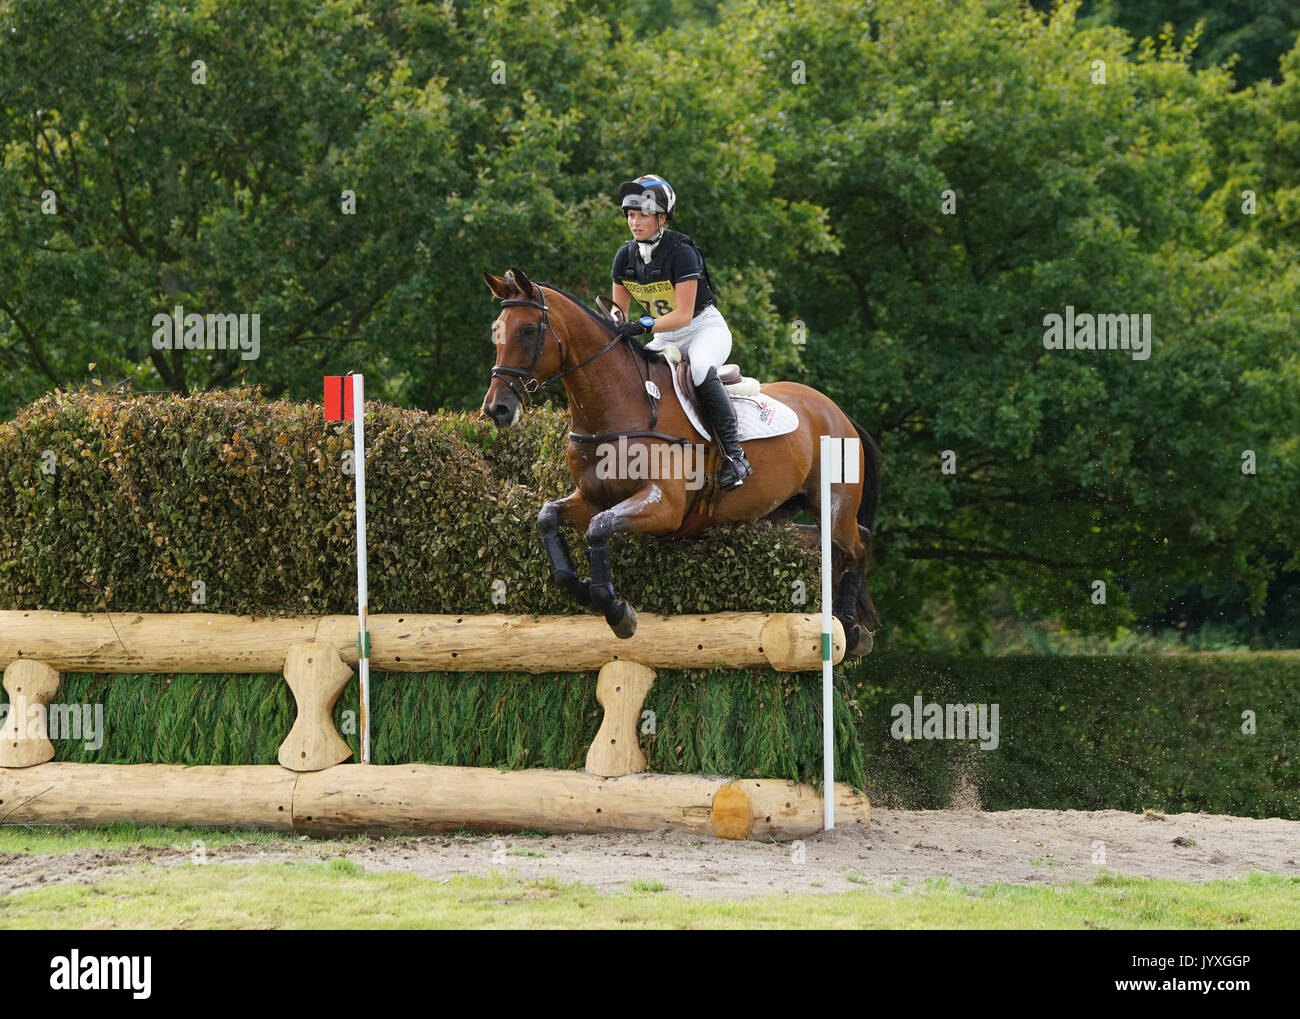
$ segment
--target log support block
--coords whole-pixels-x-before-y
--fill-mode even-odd
[[[55,753],[48,731],[48,706],[60,686],[60,672],[39,661],[23,659],[11,663],[4,671],[3,686],[9,697],[9,713],[0,732],[0,767],[29,767],[50,761]]]
[[[646,772],[646,762],[639,745],[638,730],[642,706],[656,675],[654,670],[635,662],[615,661],[604,665],[599,672],[596,695],[605,712],[600,728],[587,754],[586,771],[592,775],[611,777]]]
[[[338,733],[333,722],[333,709],[343,689],[353,674],[353,670],[343,662],[336,646],[331,643],[307,641],[291,645],[282,672],[296,700],[297,717],[289,734],[279,749],[278,760],[283,767],[298,772],[319,771],[341,763],[352,755],[352,751]]]

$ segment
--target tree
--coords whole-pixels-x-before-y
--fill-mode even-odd
[[[827,209],[840,252],[812,260],[779,290],[779,304],[811,323],[806,358],[816,382],[882,436],[888,465],[877,544],[885,600],[915,620],[926,597],[945,591],[980,639],[988,584],[1009,577],[1023,608],[1060,614],[1070,625],[1102,631],[1163,604],[1174,581],[1223,574],[1248,582],[1257,605],[1276,566],[1260,548],[1300,548],[1290,503],[1298,496],[1293,405],[1297,397],[1294,251],[1263,243],[1250,216],[1226,216],[1225,191],[1239,163],[1267,138],[1254,93],[1232,93],[1225,72],[1191,72],[1188,47],[1144,45],[1132,59],[1128,37],[1113,28],[1081,29],[1067,7],[1048,20],[1007,1],[945,8],[914,0],[889,0],[864,13],[853,3],[825,3],[793,12],[753,4],[733,7],[721,28],[766,58],[770,134],[781,194]],[[1046,317],[1068,307],[1090,314],[1150,314],[1155,348],[1147,361],[1126,352],[1045,350]],[[1104,606],[1092,600],[1096,580],[1108,582]],[[1242,474],[1248,450],[1257,473]],[[1245,136],[1224,128],[1239,119]]]

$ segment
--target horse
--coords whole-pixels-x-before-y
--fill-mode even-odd
[[[684,456],[694,431],[675,393],[668,359],[615,330],[616,323],[556,286],[531,282],[522,270],[511,266],[501,278],[484,271],[484,279],[502,309],[492,328],[497,351],[481,410],[501,429],[516,423],[527,400],[558,380],[564,385],[571,417],[566,460],[576,488],[568,497],[544,503],[536,519],[554,580],[590,612],[603,616],[617,637],[630,638],[636,631],[636,610],[615,594],[608,542],[619,531],[680,538],[712,526],[763,519],[786,521],[802,508],[820,519],[819,435],[862,441],[857,480],[835,485],[831,511],[835,595],[833,613],[844,627],[848,655],[867,654],[880,621],[865,584],[878,497],[881,451],[872,437],[822,393],[796,382],[771,382],[759,390],[794,409],[800,422],[793,432],[744,442],[753,473],[739,486],[702,500],[703,486],[692,491],[687,471],[669,471],[670,477],[646,477],[644,471],[608,470],[610,449],[641,453],[643,463],[665,462],[673,444]],[[580,579],[561,525],[585,534],[591,579]],[[794,524],[807,544],[821,540],[818,527]]]

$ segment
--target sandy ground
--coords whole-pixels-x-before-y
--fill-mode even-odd
[[[795,843],[728,842],[667,830],[653,834],[469,837],[455,836],[339,841],[314,839],[276,848],[249,843],[204,848],[205,861],[210,864],[351,858],[369,872],[408,872],[433,879],[504,872],[526,879],[553,878],[561,883],[580,882],[607,894],[623,892],[633,880],[662,882],[665,890],[696,898],[727,899],[795,892],[823,893],[920,883],[940,876],[971,887],[997,883],[1048,885],[1091,880],[1102,870],[1137,876],[1199,881],[1238,877],[1257,872],[1300,876],[1300,821],[1247,819],[1203,814],[1148,816],[1118,812],[1020,810],[1000,812],[963,809],[938,811],[874,811],[870,829],[839,829]],[[191,862],[194,848],[178,845],[174,847],[79,851],[61,855],[0,854],[0,895],[66,881],[94,882],[126,873],[146,861],[165,866]]]

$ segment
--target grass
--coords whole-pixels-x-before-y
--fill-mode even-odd
[[[237,844],[253,844],[268,849],[285,848],[314,841],[307,836],[275,832],[228,829],[181,828],[121,823],[97,828],[79,828],[53,825],[43,826],[0,825],[0,855],[14,853],[57,854],[99,849],[129,849],[147,847],[194,849],[194,842],[201,842],[206,849]],[[407,840],[407,836],[384,837],[364,834],[331,838],[329,843],[345,847],[352,844],[360,846]],[[480,838],[482,833],[466,830],[442,835],[445,846],[450,839],[461,836]],[[540,832],[522,832],[509,835],[511,841],[529,838],[556,837]],[[511,855],[544,856],[544,851],[521,849],[511,851]]]
[[[835,894],[789,894],[728,901],[689,899],[663,892],[662,882],[633,880],[630,893],[606,896],[580,884],[558,884],[554,879],[525,880],[495,871],[488,876],[429,879],[406,873],[366,873],[352,860],[340,856],[323,863],[139,865],[135,870],[90,884],[49,885],[0,898],[0,928],[109,929],[132,928],[544,928],[698,928],[743,929],[766,928],[1030,928],[1211,929],[1294,928],[1300,923],[1300,878],[1256,875],[1241,880],[1194,883],[1130,878],[1104,873],[1092,882],[1050,887],[997,885],[976,889],[953,885],[943,879]]]
[[[191,850],[194,842],[201,842],[207,848],[244,843],[252,843],[266,847],[285,846],[304,841],[305,837],[281,833],[222,829],[178,828],[122,823],[98,828],[77,828],[58,826],[27,826],[9,825],[0,827],[0,854],[16,853],[58,854],[97,849],[128,849],[146,847],[175,847]]]
[[[656,879],[646,880],[637,878],[633,880],[630,885],[631,890],[635,892],[647,892],[656,893],[665,891],[665,886],[662,881]]]

